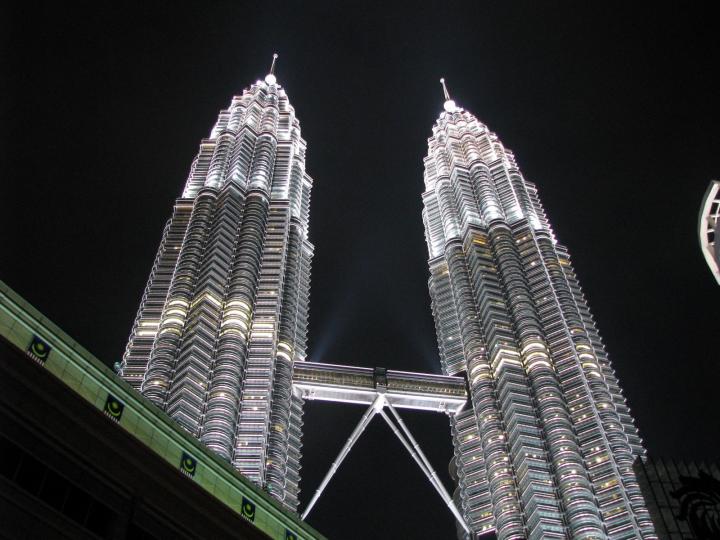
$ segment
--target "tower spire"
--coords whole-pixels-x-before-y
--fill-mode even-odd
[[[450,100],[449,92],[448,92],[444,77],[439,80],[443,88],[444,96],[446,101]]]
[[[274,85],[277,81],[274,72],[276,61],[278,57],[278,53],[274,53],[272,59],[270,70],[268,74],[265,78],[265,82],[269,85]]]
[[[444,107],[445,111],[452,113],[456,111],[457,107],[454,101],[450,97],[444,78],[440,78],[440,82],[443,88],[444,98],[445,98]]]

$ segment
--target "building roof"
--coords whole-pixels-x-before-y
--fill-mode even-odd
[[[111,370],[0,280],[0,336],[25,355],[13,357],[10,361],[36,362],[74,394],[115,421],[116,427],[139,441],[153,454],[166,462],[187,478],[240,516],[249,520],[257,529],[271,538],[287,540],[287,538],[320,539],[324,537],[234,470],[231,465],[215,455],[177,425],[161,410],[134,390]]]

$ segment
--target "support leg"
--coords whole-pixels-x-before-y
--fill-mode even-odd
[[[383,396],[378,396],[374,403],[368,408],[336,458],[308,505],[302,514],[300,519],[305,520],[307,516],[317,501],[332,477],[338,469],[340,465],[347,455],[352,447],[376,413],[382,409],[384,398]]]
[[[427,458],[403,421],[392,405],[386,403],[405,436],[400,433],[385,412],[381,409],[379,412],[421,468],[455,517],[466,532],[470,532],[462,516],[456,506],[452,498],[447,491],[429,462]]]

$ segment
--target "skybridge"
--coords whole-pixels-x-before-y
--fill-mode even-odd
[[[449,414],[457,414],[466,406],[468,395],[465,378],[458,377],[400,371],[377,368],[358,367],[309,362],[297,362],[294,367],[293,386],[304,399],[370,405],[377,399],[378,395],[383,395],[386,403],[397,408],[443,412]]]
[[[366,405],[367,408],[300,517],[306,518],[343,461],[375,415],[381,416],[421,469],[465,531],[469,530],[457,507],[417,442],[400,416],[397,409],[409,409],[440,412],[453,416],[463,410],[469,400],[466,378],[390,370],[380,367],[370,368],[307,362],[295,362],[293,374],[293,388],[303,399]]]

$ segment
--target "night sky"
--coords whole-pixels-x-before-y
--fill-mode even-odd
[[[0,16],[0,131],[1,225],[0,278],[107,364],[120,360],[164,226],[200,143],[233,95],[266,74],[273,51],[280,54],[276,73],[297,112],[308,147],[307,170],[313,178],[310,237],[315,246],[311,294],[309,358],[315,361],[427,372],[440,372],[427,285],[427,255],[421,218],[422,162],[433,123],[443,107],[439,78],[445,75],[453,98],[487,124],[515,154],[526,179],[535,182],[559,241],[567,246],[649,453],[658,456],[716,459],[719,427],[718,303],[720,291],[702,257],[697,236],[698,210],[709,180],[720,177],[720,101],[715,80],[720,62],[716,19],[694,7],[643,9],[631,2],[579,6],[574,3],[440,3],[426,7],[335,3],[207,2],[180,8],[174,2],[58,4],[6,9]],[[382,419],[376,418],[351,453],[307,520],[330,538],[453,538],[454,519]],[[317,402],[306,405],[302,494],[304,507],[364,409]],[[437,413],[402,414],[438,471],[446,476],[452,449],[446,417]]]

